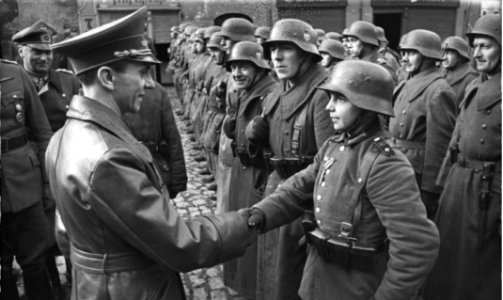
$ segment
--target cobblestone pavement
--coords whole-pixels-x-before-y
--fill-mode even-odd
[[[205,166],[206,162],[197,162],[194,158],[199,155],[199,151],[192,149],[194,142],[190,141],[194,134],[187,132],[187,125],[175,114],[177,124],[183,144],[188,178],[187,191],[179,193],[177,197],[173,199],[173,203],[177,208],[180,215],[186,218],[193,217],[202,214],[214,213],[216,206],[216,192],[209,187],[216,184],[210,175],[200,175],[197,170]],[[201,269],[182,274],[182,278],[186,294],[188,300],[247,300],[233,290],[228,288],[224,285],[222,265],[218,265],[214,267],[206,269]],[[62,283],[65,288],[65,295],[64,300],[70,299],[70,287],[65,276],[66,268],[63,257],[57,257],[57,265],[59,270]],[[174,88],[167,87],[173,107],[174,111],[181,107],[180,103],[175,94]],[[18,285],[21,298],[25,300],[21,277]]]

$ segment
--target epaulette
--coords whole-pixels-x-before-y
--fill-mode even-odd
[[[58,72],[62,72],[67,73],[73,75],[75,74],[71,71],[67,69],[61,68],[59,68],[55,70]]]
[[[13,64],[17,65],[18,63],[15,61],[13,61],[5,59],[0,59],[0,60],[2,63]]]
[[[380,64],[388,64],[386,60],[383,58],[379,57],[378,59],[377,57],[377,62]]]
[[[394,155],[394,151],[391,146],[387,143],[386,143],[382,137],[377,137],[373,140],[372,144],[373,146],[372,151],[377,152],[379,152],[388,157],[392,155]]]

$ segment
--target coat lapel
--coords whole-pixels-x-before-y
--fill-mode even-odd
[[[432,69],[427,70],[422,73],[415,76],[407,80],[402,84],[405,86],[401,86],[400,89],[404,88],[403,89],[407,94],[408,101],[411,102],[415,100],[423,93],[425,89],[429,86],[435,81],[442,78],[442,75],[434,68],[430,68]],[[393,98],[395,99],[398,94],[398,86],[394,94]]]

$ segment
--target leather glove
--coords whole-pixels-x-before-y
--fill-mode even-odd
[[[223,124],[223,130],[226,136],[231,139],[235,139],[236,121],[235,117],[231,116],[227,116]]]
[[[248,219],[248,226],[256,229],[261,232],[265,224],[265,216],[263,212],[256,208],[252,208],[250,211],[250,215]]]
[[[269,128],[268,124],[265,119],[261,116],[256,116],[250,121],[245,130],[245,135],[252,144],[256,146],[262,146],[266,144],[268,139],[269,132]]]

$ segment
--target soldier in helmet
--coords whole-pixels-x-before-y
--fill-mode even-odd
[[[366,21],[356,21],[342,34],[346,41],[345,46],[348,59],[359,59],[379,64],[387,69],[393,77],[395,83],[398,81],[394,70],[393,69],[382,56],[379,52],[379,41],[375,30],[375,26],[371,23]]]
[[[255,31],[255,35],[256,41],[259,45],[266,41],[269,37],[271,28],[267,26],[259,26]]]
[[[469,45],[462,37],[452,36],[445,39],[442,44],[443,57],[442,66],[442,73],[449,84],[456,94],[457,100],[459,105],[463,99],[466,87],[477,75],[477,74],[472,68],[470,64]]]
[[[477,20],[471,32],[467,34],[473,53],[476,69],[480,75],[470,83],[466,89],[465,97],[461,104],[461,111],[449,144],[450,150],[445,158],[438,180],[444,187],[435,221],[439,229],[441,244],[436,265],[425,285],[424,298],[430,300],[501,299],[501,257],[502,253],[501,242],[501,188],[502,184],[501,169],[501,55],[501,15],[484,15]]]
[[[392,140],[391,144],[405,154],[413,166],[422,195],[422,199],[425,203],[429,218],[433,218],[438,204],[438,200],[442,187],[434,184],[452,132],[457,114],[457,104],[456,97],[453,91],[436,67],[436,62],[442,60],[441,45],[440,37],[436,33],[426,30],[418,29],[407,33],[405,38],[401,41],[400,48],[402,59],[405,69],[408,73],[408,79],[400,83],[395,90],[393,96],[395,117],[390,119],[389,128]]]
[[[321,43],[325,38],[325,30],[324,30],[320,28],[316,28],[314,29],[317,36],[317,46],[319,47]]]
[[[328,82],[318,88],[330,92],[330,101],[327,106],[336,134],[323,144],[311,165],[291,177],[274,192],[252,208],[249,224],[264,232],[290,222],[302,215],[305,207],[314,206],[314,214],[303,222],[305,237],[310,246],[299,292],[302,299],[323,300],[335,299],[356,300],[418,299],[418,293],[437,256],[439,241],[438,232],[434,224],[426,218],[426,211],[421,201],[413,170],[403,154],[393,150],[383,139],[387,132],[380,126],[378,114],[393,115],[391,101],[394,82],[385,68],[369,62],[349,60],[336,64]]]
[[[325,91],[316,89],[327,77],[327,71],[318,63],[321,59],[317,47],[317,37],[313,28],[305,22],[297,19],[283,19],[274,24],[268,41],[263,43],[265,57],[271,60],[276,74],[280,81],[278,87],[264,99],[263,113],[252,120],[247,127],[247,136],[250,141],[250,151],[261,152],[268,158],[274,169],[267,181],[265,195],[269,195],[286,179],[312,162],[314,156],[324,141],[334,133],[328,114],[325,108],[329,100],[328,95]],[[305,245],[299,247],[298,241],[302,235],[299,219],[261,237],[258,242],[259,251],[258,282],[260,299],[298,299],[297,291],[299,286],[306,257]]]
[[[253,205],[262,199],[269,170],[268,165],[261,153],[249,154],[249,142],[245,135],[245,128],[251,120],[262,112],[262,100],[276,87],[276,83],[269,73],[269,65],[263,58],[263,48],[255,42],[243,41],[235,44],[225,65],[233,78],[236,88],[229,96],[237,99],[230,102],[237,102],[237,112],[234,118],[226,118],[223,125],[223,130],[227,137],[231,139],[235,157],[232,166],[229,194],[230,201],[229,206],[230,211],[238,210]],[[246,254],[242,257],[224,264],[225,284],[235,290],[248,299],[259,299],[256,293],[257,269],[257,247],[255,246],[248,248]]]
[[[344,47],[339,40],[327,38],[328,39],[323,40],[319,47],[319,51],[322,58],[321,65],[327,69],[330,72],[333,67],[339,62],[345,59],[344,51]]]
[[[336,32],[328,32],[325,34],[325,38],[328,39],[333,39],[338,41],[342,41],[341,40],[342,35],[340,33]]]
[[[219,215],[203,216],[183,220],[169,201],[169,192],[163,182],[148,150],[135,139],[121,118],[124,113],[138,111],[146,90],[153,88],[154,82],[149,72],[151,65],[159,62],[154,58],[143,37],[147,8],[143,7],[133,13],[68,40],[52,45],[53,50],[68,55],[82,84],[83,95],[74,96],[70,105],[67,123],[52,138],[46,152],[46,169],[62,221],[67,229],[71,244],[73,271],[72,297],[76,299],[186,299],[179,272],[209,266],[243,254],[247,246],[255,237],[247,225],[246,218],[236,212]]]
[[[385,32],[383,28],[378,26],[375,26],[375,28],[377,36],[379,43],[379,52],[391,67],[394,71],[396,73],[400,66],[399,62],[400,58],[398,54],[392,49],[388,47],[389,42],[385,36]]]

